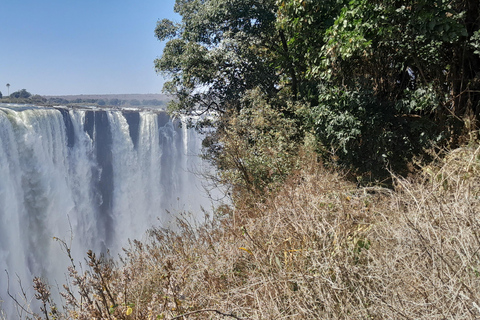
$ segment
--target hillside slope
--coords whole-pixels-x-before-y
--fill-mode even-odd
[[[179,217],[176,230],[153,229],[147,242],[133,241],[122,262],[113,262],[88,253],[89,268],[83,270],[72,267],[69,271],[71,281],[65,294],[66,311],[61,315],[58,307],[46,311],[66,319],[227,319],[438,319],[442,318],[473,319],[480,317],[480,239],[479,235],[480,225],[480,146],[456,149],[422,169],[414,179],[394,178],[395,190],[376,187],[360,188],[342,178],[341,174],[326,170],[308,155],[303,156],[302,169],[291,176],[280,190],[265,198],[245,198],[230,208],[220,207],[214,216],[207,216],[204,223],[193,224],[188,216]],[[36,284],[39,298],[48,305],[48,296],[42,284]],[[81,298],[70,294],[76,291]]]

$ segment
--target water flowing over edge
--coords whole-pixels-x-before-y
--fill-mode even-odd
[[[31,106],[0,105],[0,299],[5,301],[3,307],[11,314],[13,303],[6,293],[8,269],[10,276],[10,291],[15,293],[17,276],[30,289],[32,276],[40,276],[62,282],[68,261],[54,237],[64,239],[71,247],[75,258],[81,260],[86,251],[118,253],[129,239],[141,239],[148,228],[167,223],[171,218],[166,212],[190,211],[200,213],[200,207],[208,207],[212,204],[202,188],[202,181],[195,173],[210,169],[199,157],[201,138],[194,130],[188,130],[177,121],[172,121],[166,113],[142,110],[48,108]]]

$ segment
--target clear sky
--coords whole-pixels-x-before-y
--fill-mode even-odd
[[[32,94],[49,95],[145,93],[160,93],[164,81],[161,75],[157,75],[154,69],[154,60],[160,56],[164,45],[153,36],[157,20],[165,18],[180,20],[173,10],[174,0],[3,0],[0,3],[0,90],[4,95],[8,94],[6,84],[10,84],[10,93],[24,88]]]

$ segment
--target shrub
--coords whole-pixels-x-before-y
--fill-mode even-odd
[[[299,140],[301,136],[301,131],[294,119],[284,116],[289,108],[282,110],[275,109],[264,98],[259,91],[251,91],[247,97],[243,100],[244,108],[237,112],[233,111],[222,116],[220,129],[204,141],[206,148],[205,157],[213,162],[219,170],[219,178],[221,182],[233,186],[234,191],[247,191],[251,193],[262,193],[276,188],[289,175],[294,167],[300,146]]]
[[[311,115],[316,137],[322,147],[319,151],[324,157],[329,159],[333,156],[344,168],[351,169],[360,175],[369,173],[378,178],[384,178],[389,176],[388,170],[403,174],[407,173],[407,166],[411,161],[414,155],[422,155],[424,149],[431,146],[431,142],[437,142],[440,138],[439,134],[435,129],[435,124],[424,117],[416,117],[410,114],[401,115],[398,109],[410,107],[419,103],[428,104],[421,101],[425,95],[412,96],[401,104],[396,106],[380,101],[371,93],[363,91],[346,91],[335,88],[324,88],[322,93],[319,97],[319,104],[311,110]]]

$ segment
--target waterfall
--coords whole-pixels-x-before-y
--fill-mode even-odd
[[[62,282],[69,261],[54,237],[62,239],[70,245],[75,258],[81,261],[88,249],[99,252],[119,253],[129,239],[141,239],[148,228],[167,222],[171,218],[166,212],[190,211],[199,212],[200,206],[207,207],[211,204],[202,189],[200,179],[193,173],[207,167],[197,155],[200,147],[200,137],[193,131],[172,122],[166,113],[158,111],[80,108],[25,106],[0,104],[0,300],[4,301],[3,307],[11,314],[13,303],[6,293],[7,283],[6,269],[10,276],[10,292],[18,291],[17,276],[31,295],[31,281],[34,275]]]

